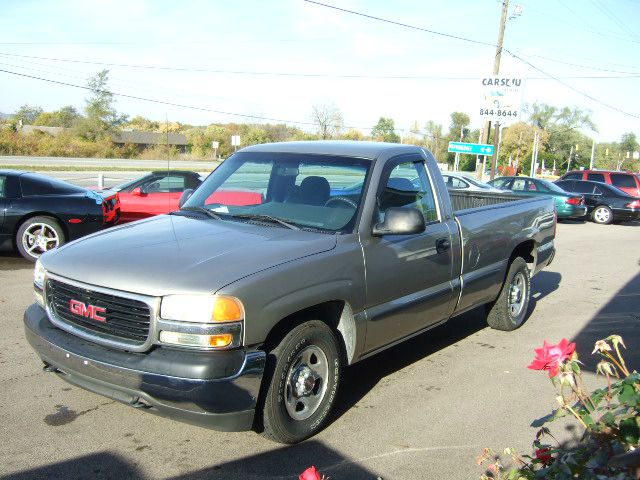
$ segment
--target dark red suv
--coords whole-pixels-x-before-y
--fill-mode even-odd
[[[565,173],[559,180],[585,180],[602,182],[616,187],[635,197],[640,197],[640,175],[632,172],[605,170],[576,170]]]

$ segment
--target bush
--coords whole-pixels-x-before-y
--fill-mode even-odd
[[[536,358],[527,368],[547,371],[557,393],[556,400],[559,407],[550,414],[533,422],[532,426],[540,428],[533,443],[534,451],[533,455],[521,455],[512,448],[505,449],[503,453],[510,458],[514,466],[507,470],[493,450],[485,449],[477,460],[480,465],[487,463],[487,471],[480,477],[506,480],[539,479],[627,480],[638,479],[640,472],[639,440],[640,436],[640,375],[636,370],[630,373],[620,352],[620,346],[626,348],[620,336],[612,335],[606,339],[597,341],[593,353],[603,357],[597,367],[597,373],[605,377],[607,385],[589,394],[584,387],[580,366],[574,344],[564,339],[557,345],[551,345],[545,341],[542,348],[536,350]],[[545,425],[564,416],[570,416],[579,424],[583,433],[578,443],[558,443]],[[548,438],[555,443],[548,443]]]

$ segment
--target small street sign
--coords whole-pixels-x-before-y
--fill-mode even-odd
[[[487,144],[480,144],[457,142],[449,142],[448,151],[451,152],[468,154],[483,155],[491,156],[494,152],[494,146]]]

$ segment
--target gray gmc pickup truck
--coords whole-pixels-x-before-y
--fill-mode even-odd
[[[327,424],[341,381],[343,368],[430,329],[474,307],[485,305],[490,327],[512,331],[524,322],[530,295],[530,277],[553,261],[556,217],[552,198],[524,198],[501,194],[449,193],[431,153],[416,146],[360,142],[294,142],[246,147],[222,163],[195,192],[184,192],[179,211],[96,233],[44,254],[36,265],[34,282],[36,302],[24,312],[26,337],[49,370],[72,384],[143,410],[214,429],[232,431],[254,429],[279,442],[296,443],[316,433]]]

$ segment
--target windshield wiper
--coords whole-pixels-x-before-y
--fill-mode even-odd
[[[203,213],[211,218],[213,218],[217,220],[221,220],[221,217],[215,213],[211,210],[204,207],[196,206],[191,206],[189,207],[184,207],[179,210],[182,211],[195,211]]]
[[[262,214],[240,214],[236,215],[232,215],[233,218],[250,219],[250,220],[267,221],[277,223],[287,228],[294,230],[300,230],[300,228],[292,224],[273,216]]]

